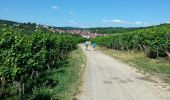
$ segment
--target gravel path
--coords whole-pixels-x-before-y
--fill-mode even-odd
[[[78,99],[83,100],[170,100],[170,93],[168,87],[164,86],[163,83],[158,83],[154,81],[152,81],[148,79],[142,74],[138,72],[132,68],[118,60],[114,59],[111,57],[105,54],[98,51],[95,51],[90,47],[88,51],[86,51],[84,46],[82,44],[81,46],[86,55],[87,60],[85,72],[84,77],[84,85],[83,85],[81,94],[78,97]]]

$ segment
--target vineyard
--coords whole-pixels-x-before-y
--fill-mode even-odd
[[[78,43],[82,42],[83,40],[81,37],[65,34],[54,33],[46,30],[46,31],[39,29],[35,31],[30,34],[24,34],[22,30],[20,29],[8,27],[1,27],[0,32],[0,82],[1,86],[0,91],[0,96],[5,98],[6,97],[17,95],[20,97],[24,97],[25,94],[29,94],[32,93],[32,89],[35,87],[48,86],[52,86],[58,84],[50,78],[49,80],[42,78],[46,75],[43,74],[48,70],[56,69],[59,68],[62,63],[63,59],[66,57],[69,52],[75,49],[76,49]]]
[[[48,94],[49,91],[53,91],[53,96],[62,98],[69,96],[71,96],[67,98],[71,98],[73,96],[70,94],[60,94],[60,90],[64,91],[71,87],[67,87],[68,82],[72,82],[69,80],[71,79],[75,81],[68,84],[76,84],[73,82],[77,82],[81,80],[78,77],[81,71],[81,63],[80,63],[74,67],[68,68],[67,71],[69,77],[65,83],[66,79],[65,73],[61,70],[67,63],[67,58],[69,53],[74,50],[77,49],[78,51],[74,53],[74,57],[71,57],[76,61],[70,60],[75,63],[79,59],[82,63],[81,56],[83,60],[84,55],[78,55],[75,53],[83,51],[77,48],[77,44],[85,41],[86,39],[75,35],[71,35],[66,33],[57,33],[47,28],[30,23],[18,23],[8,22],[8,24],[3,24],[7,22],[3,22],[2,25],[0,22],[0,87],[0,99],[12,99],[9,97],[15,97],[18,99],[35,99],[38,94],[38,99],[45,95],[44,99],[45,98],[51,99],[52,98],[51,94]],[[170,51],[170,24],[163,24],[161,25],[148,27],[144,28],[129,30],[125,32],[112,34],[102,37],[97,37],[91,40],[101,46],[117,50],[128,51],[132,50],[145,52],[148,57],[154,59],[158,57],[165,57],[168,55],[165,53]],[[58,87],[58,90],[55,90],[59,83],[63,85]],[[61,79],[61,82],[55,78]],[[61,71],[62,75],[59,73],[57,73]],[[59,94],[56,96],[57,92]],[[16,26],[13,24],[17,24]],[[69,64],[66,66],[70,66]],[[47,93],[43,91],[47,91]],[[73,58],[78,57],[80,58]]]
[[[92,40],[96,42],[100,45],[103,46],[104,46],[109,48],[118,50],[127,51],[134,49],[140,51],[145,51],[148,57],[153,59],[159,57],[163,57],[167,56],[165,52],[168,51],[170,51],[170,24],[162,24],[164,25],[155,26],[148,28],[144,29],[136,30],[129,32],[127,32],[116,34],[103,37],[99,37]]]

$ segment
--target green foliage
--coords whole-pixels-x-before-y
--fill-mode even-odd
[[[125,32],[121,34],[110,35],[108,36],[102,37],[98,37],[93,40],[94,41],[98,43],[99,45],[118,50],[128,50],[135,49],[141,51],[147,51],[147,53],[148,57],[153,58],[155,58],[159,56],[162,57],[166,56],[165,51],[170,51],[170,26],[169,24],[165,25],[167,24],[163,25],[148,28],[139,30],[137,30],[129,32]]]
[[[2,89],[0,91],[0,96],[7,96],[10,94],[7,90],[6,92],[7,86],[13,86],[14,84],[14,88],[17,89],[18,93],[21,97],[25,94],[32,92],[32,88],[36,86],[40,87],[43,83],[45,87],[46,86],[50,86],[55,85],[58,83],[50,79],[46,80],[44,79],[43,81],[43,73],[47,70],[51,70],[54,68],[59,68],[58,64],[62,61],[69,52],[75,49],[78,43],[83,41],[84,40],[80,37],[66,34],[53,33],[49,31],[45,31],[40,29],[30,34],[24,34],[20,29],[7,27],[5,28],[1,28],[0,43],[0,84]],[[4,83],[3,87],[2,83]],[[49,96],[44,95],[47,97]]]

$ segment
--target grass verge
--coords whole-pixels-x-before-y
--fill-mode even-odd
[[[128,51],[121,51],[109,49],[105,47],[98,47],[97,50],[99,50],[115,58],[119,59],[124,62],[128,64],[133,67],[135,67],[141,71],[145,73],[150,73],[148,74],[157,76],[167,83],[169,83],[170,85],[170,59],[166,58],[150,59],[148,57],[147,58],[143,52],[132,51],[126,52]]]
[[[51,87],[34,88],[34,90],[33,94],[30,99],[39,100],[72,100],[76,99],[75,96],[80,92],[79,89],[80,86],[82,82],[82,76],[85,65],[85,56],[83,52],[80,47],[79,48],[75,50],[70,53],[69,54],[67,59],[63,62],[62,63],[59,69],[55,69],[50,71],[47,71],[46,76],[48,79],[52,79],[56,81],[54,82],[57,82],[57,84],[56,86],[51,88]]]

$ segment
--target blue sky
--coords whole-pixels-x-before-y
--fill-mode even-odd
[[[1,0],[0,5],[0,19],[4,19],[16,21],[21,22],[33,22],[41,24],[57,26],[63,26],[84,27],[132,27],[145,26],[163,23],[168,22],[169,24],[170,20],[170,0]]]

